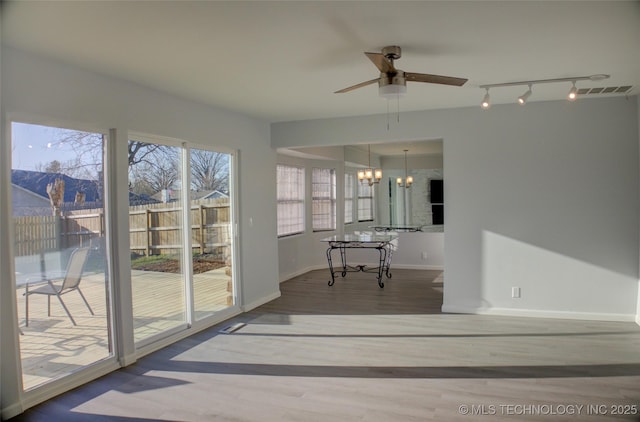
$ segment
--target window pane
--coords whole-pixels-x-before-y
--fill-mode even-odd
[[[86,366],[111,356],[109,283],[105,235],[103,156],[105,139],[101,134],[12,122],[12,188],[16,297],[21,335],[19,337],[24,389],[29,389],[79,370]]]
[[[312,171],[312,224],[313,230],[334,230],[336,227],[336,181],[334,169],[328,169],[314,168]]]
[[[345,173],[345,198],[344,202],[345,210],[345,223],[353,223],[353,208],[354,186],[354,182],[355,178],[354,174],[349,173]]]
[[[191,191],[191,208],[193,283],[195,318],[201,319],[234,304],[234,300],[232,275],[233,241],[231,227],[232,218],[229,186],[231,154],[196,149],[190,149]]]
[[[296,167],[281,165],[277,165],[277,232],[278,236],[289,235],[304,232],[304,169]]]
[[[367,183],[362,183],[358,183],[358,221],[372,221],[374,218],[374,188]]]
[[[186,322],[185,280],[183,268],[183,223],[181,167],[181,148],[132,140],[129,143],[130,158],[129,179],[129,206],[132,296],[133,302],[134,336],[136,342],[155,336]]]

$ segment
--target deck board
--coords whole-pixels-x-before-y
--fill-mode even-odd
[[[107,304],[104,274],[91,274],[83,276],[80,287],[95,315],[91,315],[77,292],[69,292],[62,297],[77,324],[73,325],[56,298],[51,298],[51,317],[47,316],[47,296],[32,294],[29,298],[29,326],[24,326],[25,308],[24,289],[17,289],[18,316],[21,332],[20,341],[24,388],[28,389],[105,358],[109,356],[106,304]],[[133,270],[132,275],[132,285],[134,325],[134,337],[136,341],[159,333],[185,322],[183,284],[180,275],[156,272]],[[194,275],[194,290],[196,317],[200,319],[226,307],[230,293],[226,288],[231,277],[225,276],[223,268],[205,273]]]

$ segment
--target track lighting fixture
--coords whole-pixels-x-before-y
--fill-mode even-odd
[[[577,90],[576,85],[574,80],[572,83],[572,87],[569,92],[567,96],[568,101],[574,102],[577,98]]]
[[[489,88],[486,88],[486,92],[482,102],[481,105],[482,109],[489,109],[491,105],[490,101]]]
[[[568,101],[575,101],[577,98],[578,90],[575,82],[584,80],[593,81],[598,81],[608,79],[611,75],[603,74],[594,74],[596,75],[548,79],[512,82],[480,85],[479,87],[485,89],[486,91],[484,98],[481,104],[481,109],[489,109],[490,107],[489,89],[498,87],[517,86],[524,85],[528,86],[528,90],[524,94],[517,98],[517,104],[524,105],[532,92],[532,86],[535,84],[551,83],[566,82],[571,82],[572,86],[567,96]]]
[[[527,91],[517,99],[517,101],[520,105],[524,105],[531,94],[532,93],[531,88],[531,84],[529,84],[528,87],[529,87]]]

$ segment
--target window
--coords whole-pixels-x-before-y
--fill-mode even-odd
[[[313,168],[312,173],[312,226],[314,231],[331,230],[336,230],[336,180],[335,169]]]
[[[285,165],[277,165],[277,236],[283,236],[295,234],[303,232],[305,228],[304,223],[304,169]]]
[[[353,210],[354,188],[354,184],[355,178],[354,174],[350,173],[345,173],[345,184],[344,203],[345,213],[344,220],[345,224],[353,223]]]
[[[374,221],[374,188],[365,182],[363,184],[362,182],[358,184],[358,221]]]
[[[108,141],[105,134],[16,122],[11,122],[12,158],[11,181],[12,196],[13,252],[16,288],[14,292],[19,320],[19,339],[23,389],[31,390],[56,379],[70,375],[97,362],[113,357],[112,335],[109,315],[113,313],[111,307],[108,244],[108,213],[105,208],[105,167],[105,146]]]

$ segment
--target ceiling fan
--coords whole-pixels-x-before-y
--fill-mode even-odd
[[[432,83],[457,86],[462,86],[468,79],[446,76],[408,72],[395,68],[394,61],[401,57],[401,47],[397,46],[388,46],[383,48],[381,53],[376,53],[366,52],[364,53],[380,71],[380,77],[367,81],[337,91],[334,93],[344,93],[378,82],[380,96],[388,98],[398,97],[406,93],[406,81]]]

